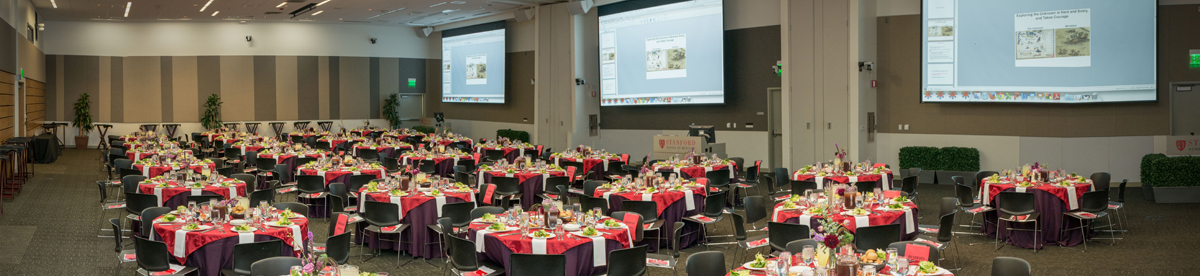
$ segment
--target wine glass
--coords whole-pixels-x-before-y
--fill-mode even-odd
[[[552,231],[558,236],[559,240],[562,240],[562,235],[558,232],[562,231],[558,228],[560,224],[560,219],[556,218],[552,218],[548,219],[546,223],[547,223],[546,227]]]

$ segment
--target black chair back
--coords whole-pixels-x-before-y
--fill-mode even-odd
[[[317,141],[314,147],[315,149],[322,150],[331,150],[331,142],[329,141]]]
[[[997,203],[996,201],[997,208],[1002,214],[1013,215],[1026,215],[1036,212],[1035,195],[1034,193],[1017,192],[1000,192],[996,197]]]
[[[254,165],[258,165],[258,151],[248,150],[247,150],[244,155],[243,155],[247,165],[246,166]],[[263,158],[266,159],[274,160],[275,159],[269,158]],[[270,167],[266,167],[264,168],[268,168]],[[264,167],[259,167],[262,168]]]
[[[375,175],[367,174],[362,174],[360,175],[354,175],[350,176],[349,183],[346,184],[346,192],[353,193],[357,194],[361,188],[370,183],[372,180],[377,179]]]
[[[493,176],[491,182],[496,185],[495,193],[502,195],[511,195],[516,194],[520,192],[519,179],[513,177]]]
[[[955,215],[957,214],[957,210],[955,210],[950,212],[939,217],[939,225],[938,229],[937,238],[940,242],[949,242],[952,238],[953,234],[953,230]]]
[[[486,150],[485,151],[485,158],[488,160],[495,161],[497,160],[504,159],[504,155],[505,155],[503,150],[498,150],[488,149]]]
[[[901,191],[910,194],[914,194],[918,185],[917,176],[910,176],[902,179],[902,184]]]
[[[705,200],[703,212],[703,215],[707,217],[713,218],[721,216],[724,210],[725,198],[726,192],[722,191],[721,192],[709,193]]]
[[[580,205],[584,212],[591,210],[595,208],[600,208],[604,214],[609,214],[609,206],[607,201],[602,197],[593,197],[585,195],[579,197]]]
[[[980,171],[975,174],[975,178],[972,183],[964,183],[966,184],[970,187],[976,187],[980,186],[983,180],[990,176],[998,174],[998,172],[992,171]]]
[[[399,205],[393,203],[373,201],[363,201],[365,211],[360,214],[369,224],[382,227],[392,226],[400,224],[398,211]]]
[[[607,183],[607,182],[599,180],[587,180],[583,182],[583,189],[584,193],[588,196],[595,196],[595,190],[599,187]]]
[[[778,251],[785,250],[787,244],[793,241],[809,238],[809,227],[805,225],[779,222],[768,222],[768,233],[769,243],[774,250]]]
[[[743,177],[743,179],[747,182],[757,182],[759,178],[759,176],[760,166],[756,165],[757,166],[750,166],[746,168],[746,171]]]
[[[812,180],[808,181],[792,180],[787,180],[790,181],[792,194],[799,195],[803,196],[805,191],[810,190],[817,190],[817,183],[813,182]]]
[[[340,197],[338,198],[344,199],[348,198],[347,190],[344,183],[334,183],[330,183],[328,187],[330,196]],[[343,200],[342,204],[330,204],[331,207],[345,207]]]
[[[458,161],[455,165],[458,166],[462,166],[464,167],[462,171],[470,173],[476,170],[476,166],[475,165],[474,160],[468,159],[463,159]]]
[[[1096,190],[1098,191],[1085,192],[1080,199],[1079,208],[1080,211],[1095,213],[1106,211],[1108,207],[1108,191],[1104,191]]]
[[[861,181],[854,184],[857,190],[858,191],[864,193],[864,194],[868,192],[873,192],[876,187],[878,187],[877,181]]]
[[[233,174],[236,167],[225,167],[221,168],[218,168],[217,171],[218,174],[224,177],[231,177]]]
[[[568,177],[564,176],[551,176],[551,177],[544,179],[547,189],[546,193],[553,193],[560,196],[564,196],[567,191],[565,190],[558,190],[557,187],[561,185],[569,185],[568,181]],[[553,191],[550,190],[549,187],[555,187]]]
[[[747,238],[747,232],[745,228],[745,221],[742,215],[735,213],[731,213],[730,215],[732,219],[732,223],[734,227],[733,235],[736,241],[745,241]]]
[[[351,235],[352,231],[348,231],[343,233],[331,236],[326,241],[326,255],[338,264],[344,264],[348,261],[351,244]]]
[[[121,177],[121,182],[125,193],[141,193],[140,189],[138,189],[138,184],[143,181],[147,179],[144,175],[143,177],[139,171],[136,175],[130,175]],[[126,169],[121,169],[123,175]]]
[[[448,235],[449,248],[450,260],[452,266],[461,273],[475,271],[479,269],[475,244],[470,240],[456,236]]]
[[[129,213],[141,215],[141,214],[145,209],[158,206],[158,198],[153,194],[130,193],[125,193],[126,203],[126,209]]]
[[[1012,257],[997,257],[993,260],[991,274],[993,276],[1031,276],[1031,267],[1030,263],[1020,258]]]
[[[898,223],[882,225],[862,227],[857,227],[854,237],[854,242],[857,248],[863,251],[868,249],[883,248],[894,242],[900,241],[901,227]]]
[[[575,170],[577,174],[582,174],[584,169],[583,164],[582,162],[568,161],[559,161],[559,165],[563,168],[565,169],[568,167],[574,167],[577,169]]]
[[[610,216],[615,219],[619,221],[624,221],[627,216],[636,216],[636,222],[631,232],[634,236],[633,238],[634,242],[639,242],[643,239],[644,235],[644,225],[642,224],[643,218],[640,214],[634,212],[618,211],[614,211]]]
[[[1123,179],[1118,188],[1118,198],[1117,202],[1119,202],[1123,203],[1125,200],[1125,190],[1128,180],[1129,179]]]
[[[272,257],[260,260],[251,264],[251,275],[290,275],[291,266],[301,266],[302,264],[301,259],[294,257],[287,257],[282,256],[278,257]]]
[[[738,176],[739,175],[744,175],[745,171],[747,167],[745,163],[744,164],[745,161],[743,157],[730,157],[729,160],[733,162],[731,169],[736,171]]]
[[[471,213],[475,206],[474,202],[461,202],[457,203],[450,203],[442,205],[442,217],[447,217],[451,219],[452,224],[456,227],[462,227],[468,225],[472,219]]]
[[[1111,174],[1104,172],[1097,172],[1090,175],[1090,178],[1093,182],[1095,192],[1096,191],[1103,191],[1108,192],[1111,182]]]
[[[725,267],[724,253],[718,251],[706,251],[693,254],[687,258],[686,267],[686,274],[690,276],[724,276],[728,272]]]
[[[296,177],[297,183],[296,188],[303,194],[325,192],[324,177],[316,175],[297,175]]]
[[[258,206],[260,201],[265,201],[269,204],[273,203],[274,199],[274,195],[275,191],[268,189],[260,190],[251,193],[249,197],[249,204],[252,206]]]
[[[419,160],[419,164],[418,167],[421,173],[432,174],[436,172],[435,162],[432,160]]]
[[[497,215],[502,214],[506,211],[504,208],[496,206],[482,206],[474,208],[470,212],[470,216],[472,220],[480,218],[485,214],[490,214]]]
[[[232,268],[235,273],[247,275],[251,274],[251,267],[253,263],[267,258],[281,256],[283,240],[272,240],[268,241],[239,244],[235,245],[233,249],[233,263]]]
[[[772,176],[775,181],[773,185],[768,185],[770,189],[769,191],[773,192],[777,189],[787,187],[791,180],[791,176],[790,171],[786,168],[780,167],[782,168],[775,168]],[[801,190],[800,194],[804,193]],[[794,188],[794,185],[791,186]],[[792,192],[795,193],[795,191]]]
[[[652,223],[657,221],[657,203],[653,201],[647,201],[627,200],[622,202],[621,210],[624,211],[638,213],[643,217],[642,223]]]
[[[169,260],[172,256],[165,243],[157,241],[153,241],[142,237],[134,237],[134,243],[136,251],[136,260],[138,267],[150,272],[165,271],[169,269]]]
[[[722,188],[727,187],[730,183],[730,170],[713,170],[705,173],[705,177],[709,179],[707,186],[711,187]]]
[[[955,185],[955,194],[959,207],[969,207],[974,206],[974,195],[970,186],[964,185]]]
[[[375,149],[367,148],[355,148],[358,157],[367,160],[372,160],[376,161],[380,159],[379,151]]]
[[[900,256],[904,256],[906,249],[908,245],[920,246],[928,248],[928,261],[938,263],[940,258],[937,248],[933,247],[925,242],[911,241],[897,241],[899,242],[894,242],[887,245],[887,248],[896,248],[897,252]]]
[[[762,196],[748,196],[743,199],[744,210],[745,208],[746,219],[748,223],[754,223],[768,217],[768,211],[766,205],[766,199]]]
[[[297,202],[280,202],[272,204],[273,208],[281,210],[286,210],[284,209],[290,210],[294,213],[300,214],[306,217],[308,216],[308,212],[309,210],[307,205]]]
[[[252,186],[256,185],[256,178],[254,175],[243,173],[236,173],[231,175],[231,178],[241,181],[246,183],[247,186]]]
[[[141,216],[143,219],[141,224],[140,235],[142,237],[152,237],[153,233],[153,225],[152,221],[157,218],[168,213],[173,209],[165,207],[150,207],[142,211]]]
[[[277,165],[277,161],[273,158],[256,158],[255,164],[259,170],[272,171],[275,167]],[[246,161],[249,163],[250,161]]]
[[[798,254],[802,253],[804,246],[809,245],[813,246],[814,250],[819,248],[820,243],[810,238],[811,239],[805,239],[788,242],[785,247],[787,252],[792,252]]]
[[[510,257],[508,270],[510,275],[537,275],[554,276],[565,275],[566,265],[566,256],[559,254],[554,255],[536,254],[526,254],[512,253]]]
[[[957,210],[958,199],[954,197],[942,197],[941,202],[939,213],[939,217],[953,212]]]
[[[399,171],[399,158],[397,157],[387,157],[383,158],[384,167],[390,172],[394,172]]]
[[[607,274],[609,276],[640,276],[646,273],[647,245],[641,245],[630,248],[613,250],[609,254],[609,268]]]
[[[125,158],[125,154],[122,153],[118,155],[116,154],[110,155],[110,159],[112,160],[113,165],[117,168],[132,169],[133,161]],[[112,150],[121,150],[115,148]],[[117,159],[111,159],[115,157]]]
[[[123,236],[121,224],[121,218],[113,218],[109,220],[114,236],[115,245],[114,252],[119,252],[123,250],[124,245],[122,239]]]

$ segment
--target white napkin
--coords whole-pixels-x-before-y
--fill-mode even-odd
[[[691,189],[684,189],[684,191],[685,197],[684,195],[686,209],[687,211],[691,211],[695,210],[695,206],[693,192]]]
[[[813,180],[817,183],[816,184],[817,189],[823,189],[823,183],[824,177],[820,176],[816,176]]]
[[[1069,210],[1073,210],[1078,208],[1078,204],[1076,196],[1076,190],[1073,186],[1071,187],[1066,187],[1067,194],[1069,207]]]
[[[143,165],[142,170],[143,176],[144,176],[148,178],[150,177],[149,172],[151,166],[149,165]]]
[[[485,252],[484,240],[487,234],[493,233],[493,231],[488,230],[484,229],[486,230],[480,230],[476,232],[476,238],[475,243],[477,252],[481,253]]]
[[[605,199],[607,205],[609,203],[609,199],[611,194],[612,194],[612,190],[608,191],[610,192],[604,192],[603,195],[604,200]]]
[[[359,193],[358,200],[358,205],[357,212],[361,214],[365,212],[365,204],[362,202],[366,201],[367,196],[365,190],[364,191]]]
[[[777,221],[778,214],[782,211],[782,208],[775,208],[771,217],[771,221],[773,222]]]
[[[859,182],[858,177],[859,176],[849,176],[848,178],[848,182],[851,183],[855,183]]]
[[[186,248],[186,235],[188,231],[180,229],[175,231],[175,238],[174,249],[172,253],[175,257],[179,258],[183,258],[185,256]]]
[[[869,216],[854,216],[856,227],[865,227],[870,226]]]
[[[484,177],[485,172],[483,170],[479,170],[479,175],[477,178],[477,187],[481,187],[484,183],[485,182]]]
[[[390,202],[398,205],[398,216],[399,220],[404,218],[404,213],[403,211],[401,197],[390,197]],[[439,218],[440,216],[440,205],[438,209],[439,211]]]
[[[550,176],[548,175],[550,174],[542,174],[542,179],[541,177],[543,188],[542,186],[544,192],[545,191],[547,190],[547,181]]]
[[[647,193],[643,193],[641,197],[642,197],[641,201],[646,201],[648,202],[653,201],[652,196],[654,194]]]
[[[983,189],[980,190],[980,197],[983,205],[986,206],[990,205],[990,181],[985,181],[983,185]]]
[[[251,243],[255,242],[255,234],[252,232],[245,233],[241,232],[235,232],[238,234],[239,244]]]
[[[438,217],[442,217],[442,208],[446,203],[446,197],[444,196],[439,196],[435,198],[437,214]]]
[[[812,215],[804,214],[803,214],[798,218],[800,225],[810,226],[811,220]]]
[[[593,245],[593,261],[595,267],[606,266],[606,240],[602,237],[592,237]]]
[[[533,238],[531,241],[532,254],[547,254],[547,239],[543,239]]]
[[[609,164],[609,160],[607,159],[602,159],[603,167],[605,172],[609,171],[608,170]]]
[[[1022,193],[1026,192],[1027,188],[1025,187],[1019,187],[1019,186],[1015,188],[1015,191],[1018,192]]]
[[[162,188],[156,187],[154,189],[154,194],[157,198],[157,207],[162,207],[163,200],[162,197]]]
[[[916,231],[917,230],[915,225],[913,213],[912,215],[912,209],[906,208],[904,210],[905,216],[906,230],[907,228],[906,234],[910,234]]]
[[[293,236],[293,245],[294,251],[298,251],[303,250],[304,246],[302,242],[304,237],[300,231],[300,225],[293,224],[288,226],[288,228],[291,228]]]

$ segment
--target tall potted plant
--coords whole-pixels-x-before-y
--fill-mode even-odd
[[[393,129],[401,127],[401,120],[397,113],[399,104],[398,94],[393,93],[384,101],[383,106],[383,117],[389,122],[389,127]]]
[[[203,127],[207,129],[216,129],[222,127],[222,122],[220,114],[221,106],[223,103],[220,98],[220,96],[216,94],[211,94],[204,104],[204,109],[201,115],[201,122]]]
[[[93,128],[92,118],[90,112],[90,106],[89,95],[84,92],[74,104],[74,118],[71,125],[79,130],[75,140],[76,149],[86,149],[89,141],[89,137],[88,135]]]

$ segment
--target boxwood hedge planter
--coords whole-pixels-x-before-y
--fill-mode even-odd
[[[1152,196],[1155,203],[1200,203],[1200,187],[1194,186],[1186,186],[1182,187],[1153,187],[1153,194]]]
[[[1194,156],[1173,156],[1169,157],[1162,154],[1148,154],[1143,157],[1141,165],[1141,179],[1146,199],[1159,203],[1200,203],[1200,157]]]
[[[945,185],[949,185],[954,184],[951,178],[953,176],[962,176],[966,185],[972,183],[976,172],[960,171],[948,171],[940,170],[936,172],[937,180],[937,184]]]

